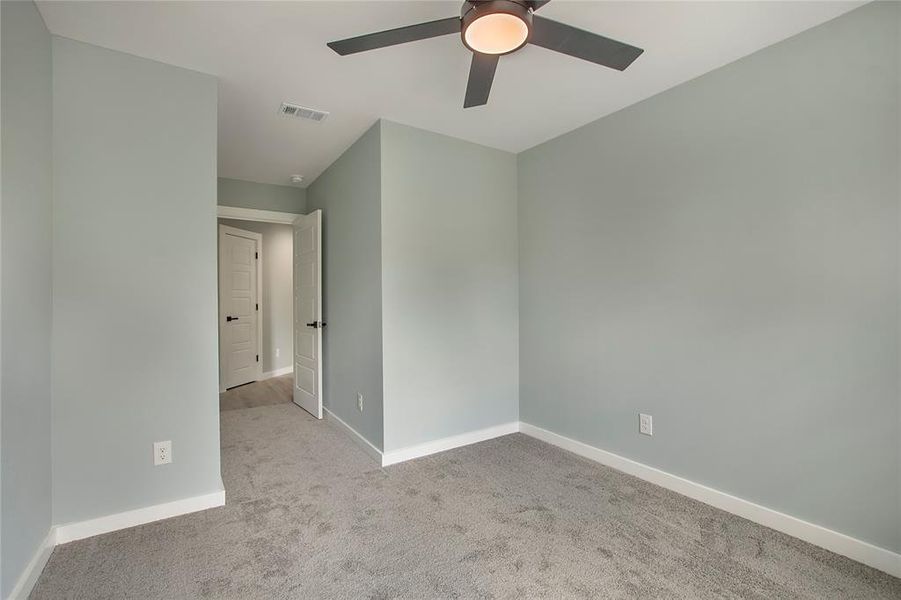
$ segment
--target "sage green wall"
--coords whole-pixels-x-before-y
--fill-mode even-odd
[[[382,376],[381,232],[380,227],[381,193],[380,124],[376,123],[335,162],[310,185],[308,196],[308,211],[323,210],[323,277],[324,319],[328,326],[324,333],[324,405],[379,449],[383,448]],[[364,396],[364,411],[359,413],[356,403],[358,392]]]
[[[53,514],[59,525],[221,490],[218,393],[216,207],[217,81],[211,76],[57,37],[53,39],[54,122],[53,291]],[[173,441],[173,464],[155,467],[152,461],[152,443],[161,440]]]
[[[1,2],[0,9],[2,64],[0,68],[0,133],[2,137],[0,185],[0,274],[0,344],[3,350],[0,371],[0,486],[0,597],[6,598],[49,532],[51,524],[51,395],[50,391],[51,281],[52,128],[51,38],[33,2]]]
[[[901,550],[899,474],[899,3],[873,3],[519,155],[521,420],[895,551]],[[638,412],[654,415],[654,437],[638,434]]]
[[[302,214],[306,213],[306,198],[307,190],[303,188],[260,183],[224,178],[218,178],[217,185],[218,204],[224,206],[276,211]]]
[[[512,154],[384,120],[381,124],[381,225],[383,350],[385,403],[385,450],[392,450],[510,422],[518,419],[518,330],[516,157]]]
[[[264,373],[291,367],[293,362],[293,231],[292,225],[237,220],[219,219],[220,224],[262,234],[262,297],[261,306],[263,310],[261,359]],[[275,357],[278,349],[279,356]]]

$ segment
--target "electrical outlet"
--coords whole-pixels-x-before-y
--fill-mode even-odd
[[[357,406],[358,409],[362,414],[363,410],[363,395],[359,393],[357,395]]]
[[[154,457],[154,465],[156,466],[172,463],[172,441],[162,441],[153,443]]]
[[[280,348],[276,348],[275,351],[275,357],[278,358],[280,357]]]
[[[652,436],[653,434],[653,419],[652,415],[645,414],[641,413],[639,416],[639,429],[640,433],[645,435]]]

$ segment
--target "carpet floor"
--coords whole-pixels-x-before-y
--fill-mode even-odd
[[[57,546],[31,595],[31,599],[159,599],[206,598],[250,599],[441,598],[807,598],[901,598],[901,581],[839,556],[581,458],[519,433],[381,469],[330,422],[317,422],[292,404],[280,404],[221,412],[222,468],[228,498],[226,506]]]

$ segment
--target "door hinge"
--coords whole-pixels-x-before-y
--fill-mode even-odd
[[[259,257],[258,252],[255,252],[255,259],[259,259],[257,258]]]
[[[257,312],[259,309],[259,304],[257,303],[255,304]]]
[[[256,362],[259,362],[259,356],[257,353],[256,358]]]

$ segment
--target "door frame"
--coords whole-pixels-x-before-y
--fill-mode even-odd
[[[217,282],[218,309],[219,359],[219,385],[220,393],[225,391],[225,372],[223,367],[226,363],[226,351],[223,332],[224,319],[223,296],[220,285],[224,274],[222,257],[223,237],[228,234],[255,240],[257,250],[256,267],[257,304],[261,307],[257,311],[257,323],[256,350],[261,359],[257,361],[256,372],[257,381],[262,379],[262,367],[263,361],[262,350],[263,318],[264,308],[262,300],[262,265],[264,257],[262,247],[262,234],[221,224],[217,222],[218,229],[217,248],[218,277]]]
[[[217,223],[219,218],[235,220],[244,220],[258,222],[283,224],[292,225],[295,220],[303,214],[299,213],[291,213],[275,211],[224,206],[217,206]]]

